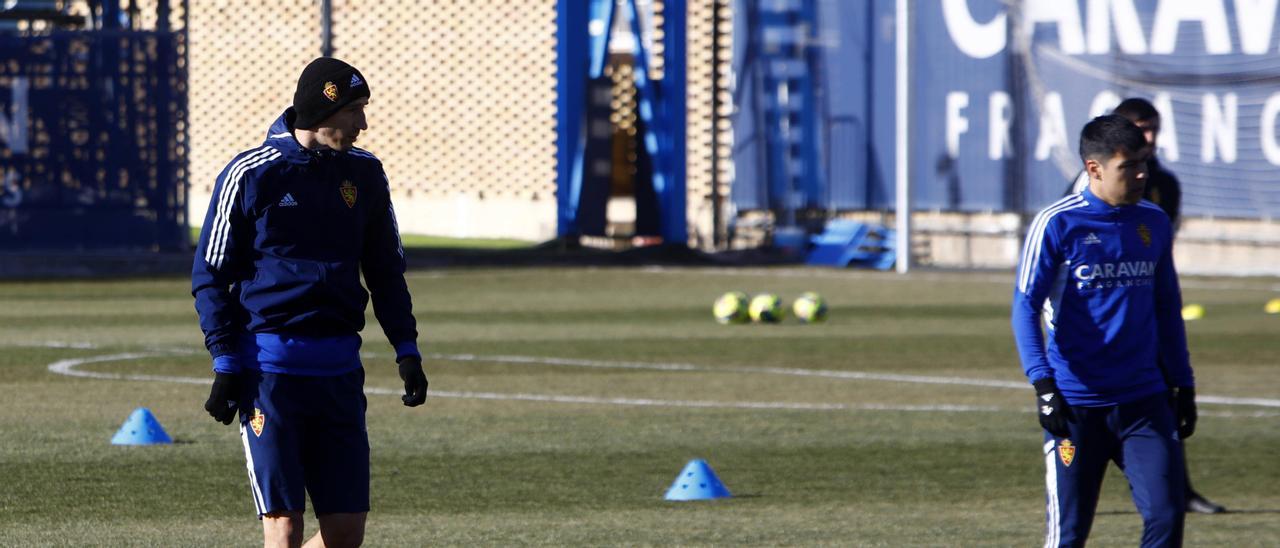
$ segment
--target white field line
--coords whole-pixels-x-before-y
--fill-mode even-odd
[[[1228,405],[1240,405],[1266,407],[1280,407],[1280,400],[1257,398],[1240,398],[1205,395],[1197,395],[1195,399],[1197,403],[1208,403]]]
[[[873,380],[890,382],[1026,389],[1026,383],[1013,381],[825,370],[738,366],[722,367],[708,367],[677,363],[619,362],[566,358],[502,355],[488,356],[466,354],[428,354],[426,358],[445,361],[478,362],[641,370],[764,374],[856,380]],[[581,403],[686,407],[724,407],[762,409],[883,410],[918,411],[997,411],[1001,409],[987,406],[898,406],[757,402],[722,402],[679,400],[663,400],[527,394],[499,394],[493,393],[432,391],[433,396],[478,399],[504,399],[566,403]],[[76,369],[81,364],[130,360],[194,353],[186,349],[171,349],[61,360],[48,365],[49,372],[86,378],[203,384],[209,382],[207,378],[89,372]],[[1243,398],[1203,395],[1197,397],[1198,402],[1224,405],[1280,408],[1280,399]],[[376,394],[400,392],[369,388],[367,392]],[[377,356],[371,352],[364,356]]]
[[[937,272],[914,272],[903,275],[880,271],[782,267],[769,269],[760,268],[674,267],[651,266],[642,268],[640,272],[650,274],[693,274],[738,277],[765,277],[874,280],[890,282],[905,281],[943,281],[950,282],[1012,285],[1014,273],[1006,275],[993,273]],[[1179,284],[1184,288],[1215,290],[1243,290],[1280,291],[1280,284],[1273,283],[1267,286],[1265,280],[1254,283],[1242,281],[1184,279]]]
[[[1217,417],[1240,418],[1275,418],[1280,417],[1280,412],[1256,411],[1252,412],[1210,411],[1198,411],[1198,417]]]
[[[1024,382],[909,375],[848,371],[739,366],[708,367],[689,364],[669,363],[622,362],[565,358],[503,355],[441,354],[429,354],[426,358],[450,361],[550,365],[594,368],[700,372],[764,374],[861,380],[873,380],[908,383],[956,385],[1008,388],[1026,388],[1030,385]]]
[[[207,378],[182,377],[136,374],[124,374],[84,371],[75,369],[81,365],[92,363],[134,360],[146,358],[163,357],[172,356],[173,352],[133,352],[81,358],[76,358],[60,360],[50,364],[47,369],[53,373],[75,377],[109,380],[126,380],[196,384],[206,384],[211,381]]]
[[[690,364],[668,363],[618,362],[580,359],[524,356],[505,356],[501,355],[485,356],[466,354],[429,354],[426,358],[449,361],[553,365],[597,368],[726,373],[764,374],[858,380],[870,380],[909,383],[988,387],[992,388],[1029,389],[1029,384],[1024,382],[954,377],[926,376],[848,371],[739,366],[707,367]],[[1269,407],[1280,408],[1280,399],[1245,398],[1205,395],[1198,395],[1197,402],[1227,405]],[[368,356],[378,356],[371,352]]]
[[[1241,290],[1280,291],[1280,284],[1273,284],[1269,286],[1263,286],[1237,282],[1202,280],[1189,279],[1187,280],[1180,280],[1180,286],[1185,288],[1219,290]]]
[[[833,404],[776,402],[669,400],[638,398],[616,398],[518,393],[464,392],[434,390],[429,392],[431,398],[448,398],[606,405],[629,406],[798,410],[812,410],[827,411],[850,410],[936,412],[999,412],[1007,410],[995,406],[937,405]],[[188,384],[208,384],[208,378],[94,372],[79,370],[78,366],[93,363],[122,361],[169,356],[173,353],[159,352],[136,352],[60,360],[49,365],[48,369],[53,373],[75,377],[109,380],[164,382]],[[400,395],[403,391],[367,386],[364,391],[369,394],[380,395]]]
[[[511,400],[579,404],[666,407],[760,409],[837,411],[842,410],[975,412],[998,412],[1010,410],[992,406],[939,405],[836,404],[780,402],[673,400],[638,398],[616,398],[518,393],[430,391],[428,397],[437,397],[492,400]],[[404,392],[380,388],[366,388],[365,392],[372,394],[400,395]]]
[[[952,274],[936,272],[917,272],[901,275],[891,272],[851,269],[809,268],[780,267],[772,268],[727,268],[705,267],[679,268],[653,266],[643,268],[639,271],[649,274],[694,274],[736,277],[772,277],[795,278],[871,280],[890,282],[927,281],[941,281],[987,283],[993,284],[1008,283],[1012,286],[1013,275],[956,273]]]
[[[52,341],[43,341],[45,342],[29,343],[20,342],[8,344],[5,346],[26,347],[49,348],[62,348],[85,349],[93,349],[99,346],[92,343],[84,342]]]

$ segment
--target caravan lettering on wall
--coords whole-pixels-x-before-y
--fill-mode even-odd
[[[1226,8],[1220,0],[1193,2],[1163,0],[1157,3],[1149,25],[1144,25],[1132,0],[1090,0],[1083,18],[1080,3],[1033,0],[1024,3],[1022,30],[1033,40],[1038,27],[1047,25],[1057,29],[1057,49],[1066,55],[1099,55],[1112,53],[1113,38],[1119,52],[1131,55],[1174,55],[1180,32],[1190,33],[1195,26],[1200,26],[1204,52],[1215,56],[1236,53],[1236,41],[1242,54],[1257,55],[1280,52],[1280,48],[1269,49],[1276,16],[1274,4],[1269,12],[1256,2],[1235,2],[1237,12],[1229,24]],[[942,0],[942,11],[948,35],[960,53],[979,59],[990,57],[1007,49],[1009,13],[1003,11],[986,22],[975,21],[967,0]],[[1235,163],[1238,157],[1239,95],[1232,92],[1219,93],[1201,93],[1202,136],[1199,159],[1203,163]],[[1071,148],[1066,130],[1061,93],[1048,90],[1039,105],[1041,127],[1034,141],[1034,159],[1047,160],[1054,147]],[[988,95],[988,157],[996,161],[1011,155],[1008,133],[1012,116],[1008,92],[994,91]],[[968,130],[970,122],[964,113],[971,96],[963,91],[952,91],[946,95],[946,122],[947,150],[951,158],[958,158],[960,136]],[[1259,121],[1261,150],[1268,161],[1280,166],[1280,142],[1275,131],[1280,108],[1280,91],[1266,99]],[[1181,158],[1175,114],[1169,92],[1158,93],[1152,98],[1165,123],[1158,142],[1160,157],[1177,162]],[[1104,88],[1090,102],[1089,117],[1100,115],[1123,99],[1114,91]]]
[[[1223,0],[1161,0],[1155,3],[1154,11],[1144,24],[1134,0],[1089,0],[1086,7],[1077,1],[1030,0],[1023,2],[1023,32],[1033,36],[1038,25],[1045,24],[1057,27],[1057,48],[1068,55],[1107,54],[1112,53],[1113,39],[1120,52],[1131,55],[1167,55],[1175,53],[1180,32],[1191,32],[1192,27],[1199,26],[1206,52],[1217,55],[1235,53],[1258,55],[1280,52],[1280,48],[1270,48],[1276,15],[1276,2],[1236,1],[1234,17],[1230,16]],[[942,11],[948,34],[960,51],[973,58],[987,58],[1007,48],[1008,12],[1002,7],[999,14],[985,22],[976,21],[969,8],[970,0],[942,0]]]
[[[969,210],[984,208],[1032,211],[1054,200],[1082,166],[1076,148],[1079,129],[1092,117],[1108,112],[1125,97],[1147,97],[1162,115],[1157,156],[1184,181],[1184,211],[1189,214],[1249,218],[1274,216],[1280,207],[1280,193],[1265,174],[1280,166],[1280,87],[1280,30],[1277,26],[1277,3],[1270,0],[1023,0],[943,0],[915,4],[912,38],[912,172],[934,179],[912,190],[917,207]]]

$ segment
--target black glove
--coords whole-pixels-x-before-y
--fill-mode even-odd
[[[1061,438],[1069,437],[1070,433],[1068,422],[1074,422],[1074,418],[1068,405],[1051,377],[1033,382],[1037,397],[1037,405],[1039,421],[1043,428],[1055,436]]]
[[[229,373],[216,372],[209,397],[204,406],[207,412],[216,420],[225,424],[230,424],[234,418],[238,409],[237,399],[238,375]]]
[[[1195,400],[1195,391],[1194,387],[1180,387],[1175,389],[1175,408],[1178,433],[1180,438],[1185,440],[1193,435],[1198,418]]]
[[[422,367],[422,359],[418,356],[409,355],[397,359],[399,374],[404,383],[405,394],[402,398],[403,405],[411,407],[421,405],[426,401],[428,386],[428,381]]]

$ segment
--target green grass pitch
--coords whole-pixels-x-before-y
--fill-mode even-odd
[[[400,387],[388,345],[370,311],[365,343],[372,464],[372,504],[366,543],[371,546],[479,545],[703,545],[1030,546],[1042,543],[1043,483],[1040,436],[1008,328],[1012,273],[915,273],[907,275],[795,268],[757,269],[566,268],[417,271],[409,274],[433,394],[422,408],[406,409],[393,394]],[[210,373],[186,279],[0,284],[0,545],[243,546],[261,542],[236,429],[213,422],[202,409]],[[1188,546],[1269,545],[1280,539],[1280,316],[1261,312],[1280,284],[1274,279],[1186,279],[1185,300],[1206,306],[1206,318],[1187,324],[1201,395],[1255,404],[1202,403],[1200,428],[1188,444],[1194,486],[1235,512],[1187,518]],[[710,314],[714,298],[729,290],[776,293],[788,303],[804,291],[819,291],[832,308],[825,324],[717,325]],[[1135,546],[1141,528],[1122,475],[1111,468],[1091,540],[1098,546]],[[677,473],[690,458],[706,459],[735,497],[674,504],[661,498]],[[176,443],[151,447],[113,447],[108,441],[132,409],[150,407]],[[110,378],[73,377],[49,371],[51,364]],[[140,375],[197,379],[198,383],[136,379]]]

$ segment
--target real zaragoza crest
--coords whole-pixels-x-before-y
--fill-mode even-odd
[[[1144,224],[1139,224],[1136,230],[1143,243],[1145,247],[1150,247],[1152,242],[1151,235],[1149,228]]]
[[[349,181],[344,180],[340,187],[340,192],[343,199],[347,206],[350,208],[354,207],[357,199],[357,189],[355,185]]]
[[[256,407],[253,414],[248,421],[251,429],[256,436],[260,436],[265,426],[265,415]]]
[[[324,86],[323,91],[324,96],[332,102],[336,102],[338,99],[338,89],[336,85],[332,82],[326,82]]]
[[[1076,448],[1069,439],[1063,439],[1059,445],[1058,450],[1060,458],[1065,467],[1069,467],[1072,463],[1076,454]]]

